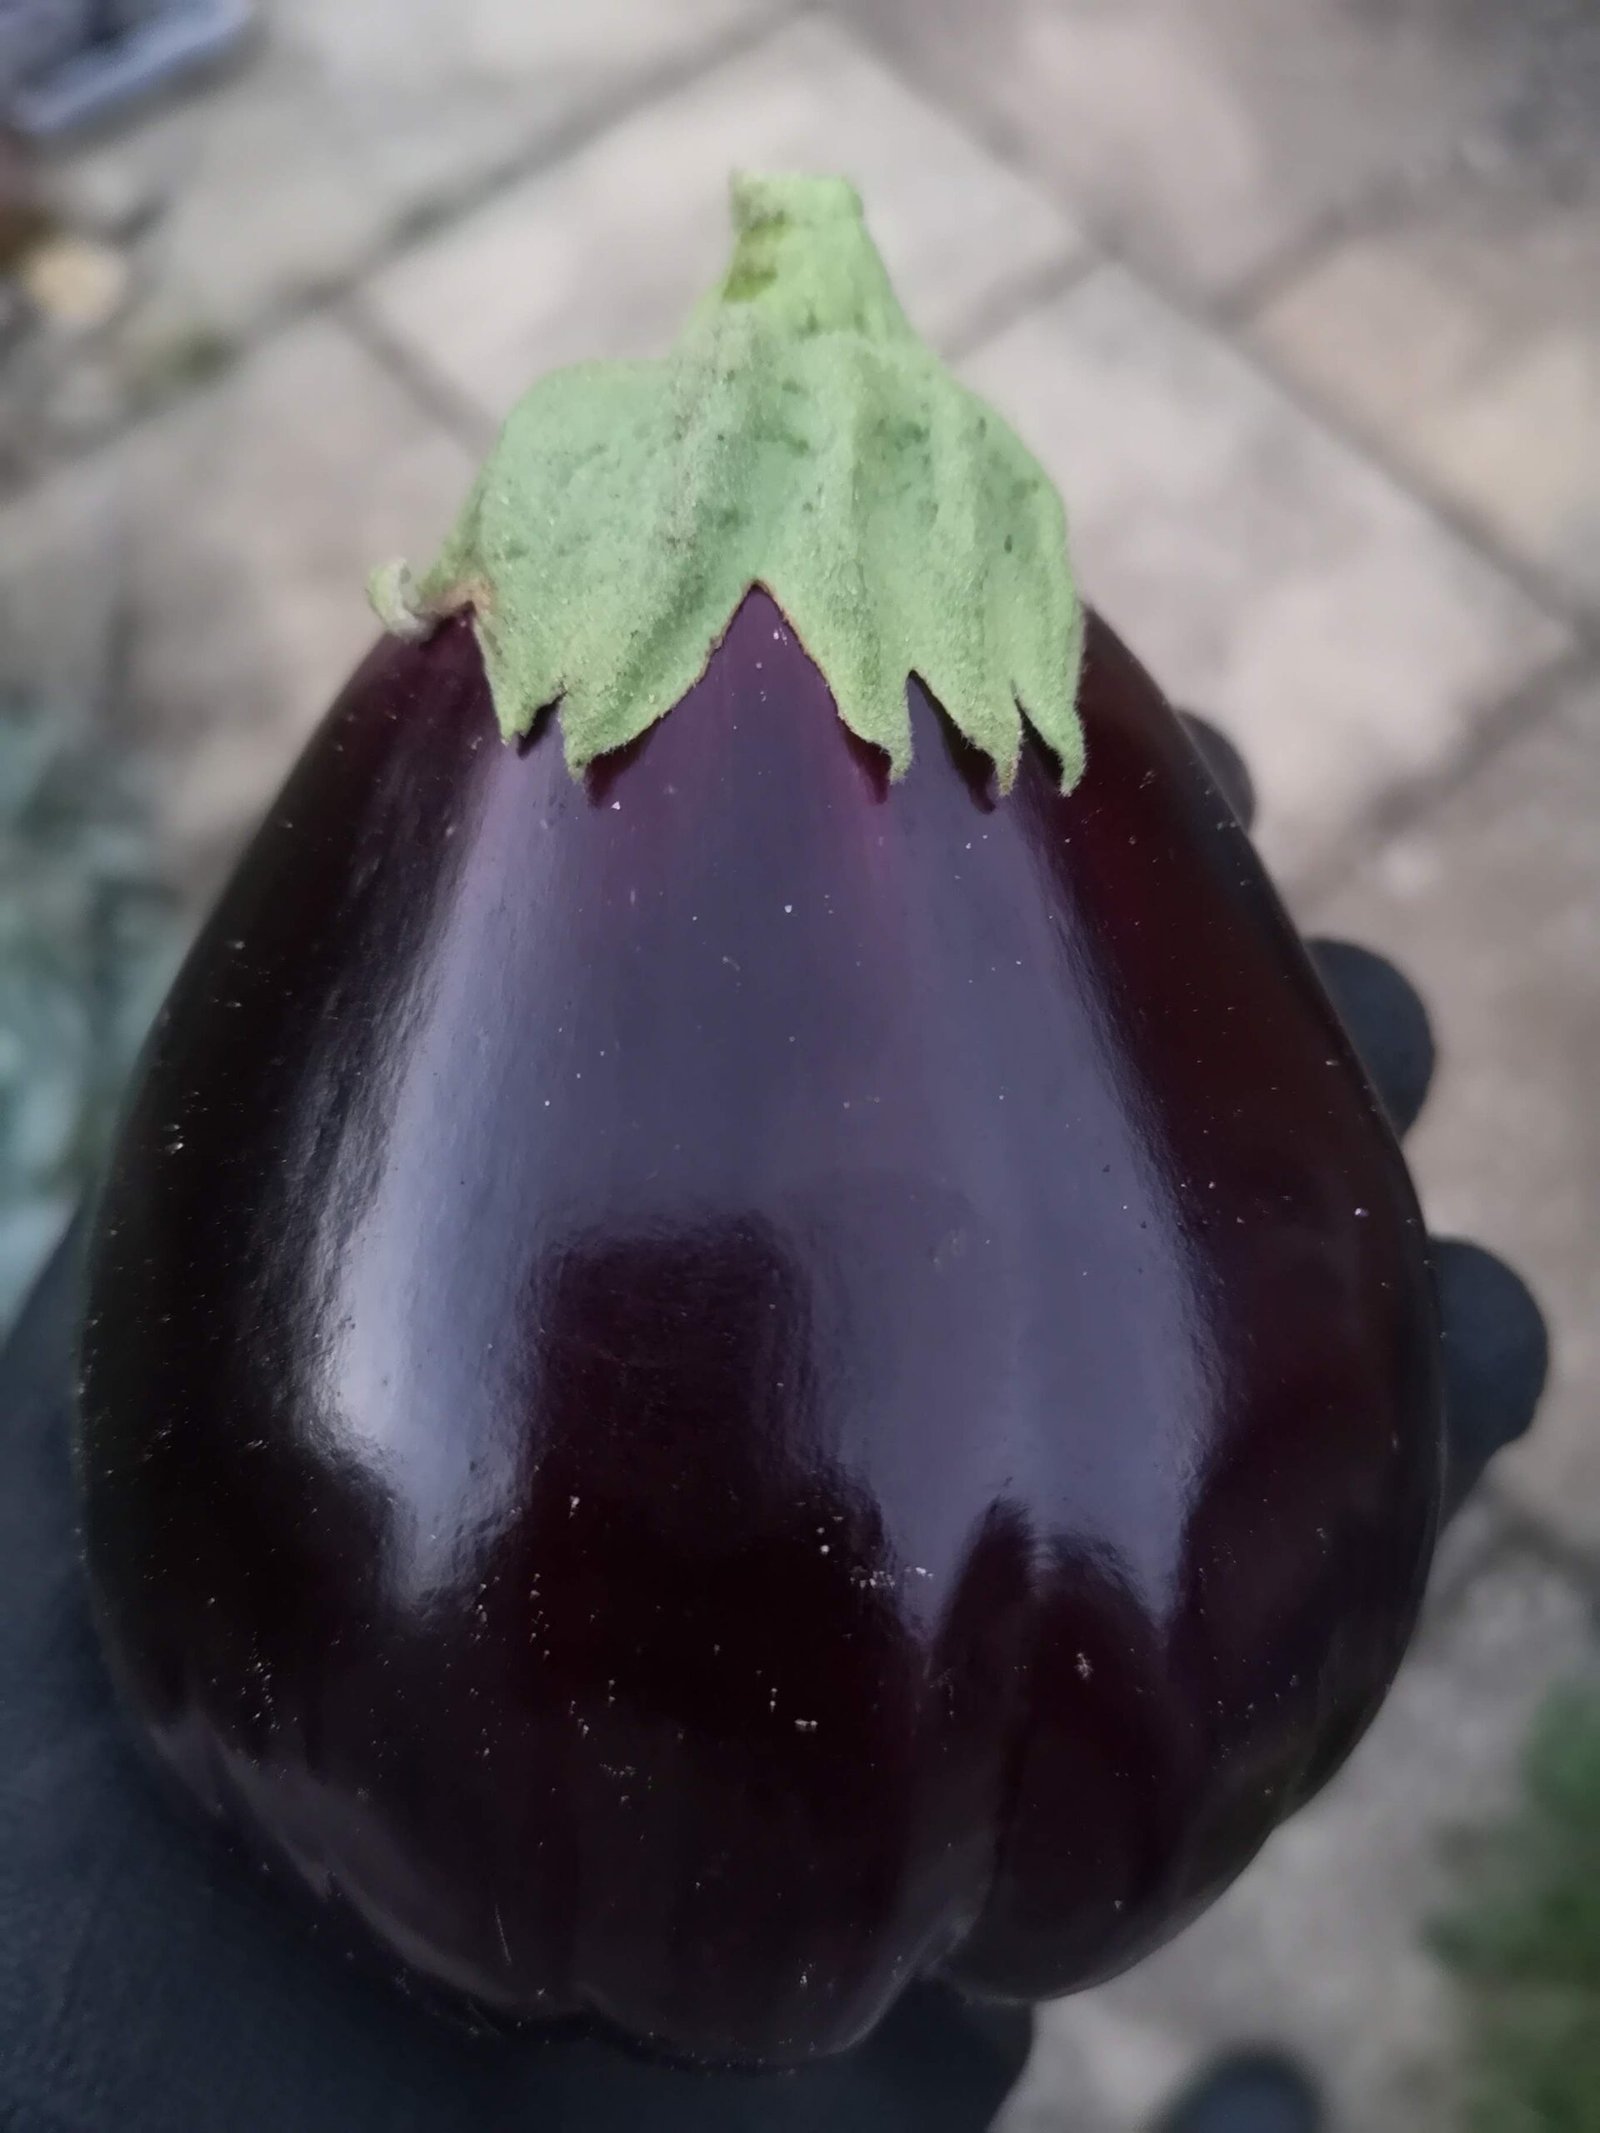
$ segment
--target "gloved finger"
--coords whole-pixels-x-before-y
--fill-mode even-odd
[[[1462,1240],[1435,1239],[1432,1246],[1443,1333],[1447,1452],[1445,1514],[1451,1516],[1474,1485],[1493,1455],[1522,1436],[1530,1426],[1549,1371],[1549,1336],[1543,1315],[1526,1284],[1509,1266],[1482,1247]]]
[[[1254,819],[1256,808],[1253,782],[1243,757],[1234,744],[1211,722],[1196,713],[1180,714],[1191,739],[1216,784],[1242,826],[1248,830]]]
[[[1306,946],[1398,1134],[1405,1134],[1415,1122],[1426,1100],[1435,1067],[1435,1048],[1427,1010],[1411,982],[1386,958],[1353,943],[1315,938]]]
[[[1292,2061],[1276,2053],[1240,2053],[1212,2068],[1184,2093],[1160,2123],[1159,2133],[1320,2133],[1325,2121],[1320,2098],[1308,2075]]]
[[[1435,1054],[1427,1013],[1415,989],[1391,963],[1369,950],[1343,941],[1314,941],[1307,944],[1398,1133],[1407,1132],[1420,1113],[1432,1078]],[[1213,723],[1198,714],[1184,712],[1181,719],[1208,770],[1243,827],[1250,828],[1256,812],[1253,783],[1241,752]]]

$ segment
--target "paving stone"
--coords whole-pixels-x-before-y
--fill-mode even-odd
[[[1351,235],[1276,294],[1257,320],[1257,331],[1278,362],[1381,442],[1395,462],[1420,474],[1477,520],[1494,539],[1573,598],[1600,610],[1600,172],[1569,199],[1504,173],[1438,189],[1371,230]]]
[[[362,591],[368,568],[395,552],[427,552],[457,511],[474,472],[469,455],[337,326],[317,321],[276,340],[234,375],[138,433],[118,454],[130,523],[130,714],[141,743],[161,755],[164,828],[180,873],[196,893],[211,886],[218,866],[263,806],[304,736],[376,631]]]
[[[1558,132],[1594,139],[1596,107],[1574,89],[1579,74],[1600,92],[1600,36],[1585,0],[1528,0],[1518,9],[1454,0],[988,0],[852,0],[851,11],[913,74],[924,77],[958,108],[980,111],[1027,163],[1065,188],[1101,230],[1140,259],[1210,292],[1233,287],[1301,244],[1322,222],[1378,187],[1400,187],[1512,132],[1538,140]]]
[[[1440,1537],[1430,1577],[1428,1603],[1429,1610],[1446,1611],[1497,1556],[1512,1544],[1516,1531],[1515,1519],[1504,1503],[1494,1480],[1481,1481],[1469,1501],[1461,1508]]]
[[[1587,1597],[1529,1555],[1502,1558],[1466,1590],[1455,1609],[1429,1623],[1375,1727],[1325,1794],[1283,1828],[1222,1902],[1162,1952],[1115,1984],[1043,2010],[1036,2058],[1002,2122],[1001,2133],[1138,2133],[1162,2098],[1215,2050],[1250,2043],[1280,2044],[1313,2065],[1332,2096],[1335,2124],[1371,2133],[1447,2133],[1454,2012],[1448,1986],[1425,1950],[1424,1932],[1452,1895],[1448,1848],[1453,1834],[1492,1819],[1508,1804],[1528,1724],[1549,1686],[1592,1664],[1593,1634]]]
[[[1554,1328],[1554,1371],[1545,1405],[1529,1439],[1496,1462],[1495,1485],[1514,1503],[1600,1564],[1600,987],[1600,678],[1565,693],[1546,716],[1481,766],[1457,792],[1384,851],[1313,914],[1317,926],[1352,934],[1394,957],[1421,988],[1434,1020],[1441,1057],[1433,1094],[1408,1147],[1434,1229],[1474,1237],[1509,1258],[1529,1278]]]
[[[167,107],[116,139],[67,158],[59,184],[65,195],[119,189],[105,172],[137,173],[124,186],[164,192],[170,204],[150,253],[155,286],[144,330],[241,338],[266,313],[347,280],[403,227],[641,88],[664,70],[689,67],[730,35],[776,12],[776,0],[585,0],[581,8],[541,0],[282,0],[247,63],[199,98]]]
[[[1074,257],[1081,242],[1065,216],[892,78],[836,25],[804,21],[661,104],[641,113],[565,163],[524,183],[399,261],[368,285],[365,298],[386,329],[496,423],[537,374],[587,357],[656,355],[670,345],[690,306],[722,270],[729,240],[726,193],[729,170],[742,166],[845,171],[858,182],[901,297],[921,328],[946,342],[974,326],[991,303],[1027,276]]]
[[[70,470],[15,497],[0,510],[0,695],[49,704],[78,719],[88,716],[104,696],[123,584],[124,519],[119,482],[108,464],[94,463]]]
[[[1272,864],[1290,884],[1321,863],[1381,799],[1447,764],[1484,714],[1564,647],[1568,635],[1384,474],[1330,434],[1221,340],[1167,306],[1124,269],[1107,265],[979,350],[965,367],[972,382],[1011,416],[1057,478],[1066,500],[1082,582],[1178,700],[1215,717],[1247,755],[1261,795],[1260,840]]]

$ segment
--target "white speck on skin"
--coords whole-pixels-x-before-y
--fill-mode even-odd
[[[613,811],[621,811],[621,805],[620,801],[614,801],[611,805]]]
[[[579,1496],[575,1494],[569,1497],[569,1514],[576,1511],[581,1500]]]
[[[792,915],[794,908],[793,904],[787,903],[783,907],[786,915]]]
[[[1080,1651],[1077,1655],[1076,1662],[1076,1670],[1080,1678],[1085,1681],[1089,1680],[1092,1675],[1092,1666],[1086,1654]]]

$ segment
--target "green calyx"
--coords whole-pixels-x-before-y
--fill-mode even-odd
[[[435,566],[417,581],[399,564],[374,574],[372,597],[385,625],[403,635],[424,635],[435,619],[471,607],[503,733],[525,736],[541,709],[557,703],[571,771],[631,741],[676,705],[700,677],[750,588],[765,586],[826,678],[845,725],[884,751],[897,778],[911,763],[907,678],[915,673],[964,736],[993,760],[1003,788],[1016,774],[1025,717],[1058,758],[1065,790],[1081,776],[1085,752],[1076,707],[1084,619],[1069,567],[1063,506],[1047,476],[1002,420],[962,387],[912,333],[865,227],[855,190],[839,179],[738,177],[733,184],[736,249],[723,282],[701,305],[664,361],[582,365],[542,379],[512,414]]]

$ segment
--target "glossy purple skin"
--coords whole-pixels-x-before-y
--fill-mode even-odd
[[[572,783],[553,723],[520,750],[501,745],[469,626],[373,652],[312,742],[191,957],[153,1038],[102,1209],[86,1348],[81,1440],[90,1560],[114,1671],[165,1764],[264,1857],[294,1871],[408,1967],[502,2018],[589,2012],[688,2057],[786,2063],[848,2046],[924,1970],[994,1995],[1052,1995],[1117,1972],[1194,1914],[1343,1757],[1383,1697],[1412,1625],[1434,1530],[1440,1456],[1435,1322],[1416,1202],[1377,1103],[1254,856],[1153,685],[1103,625],[1093,625],[1083,701],[1091,768],[1067,799],[1037,749],[1006,799],[914,687],[915,766],[891,789],[765,594],[754,594],[695,692],[626,754]]]

